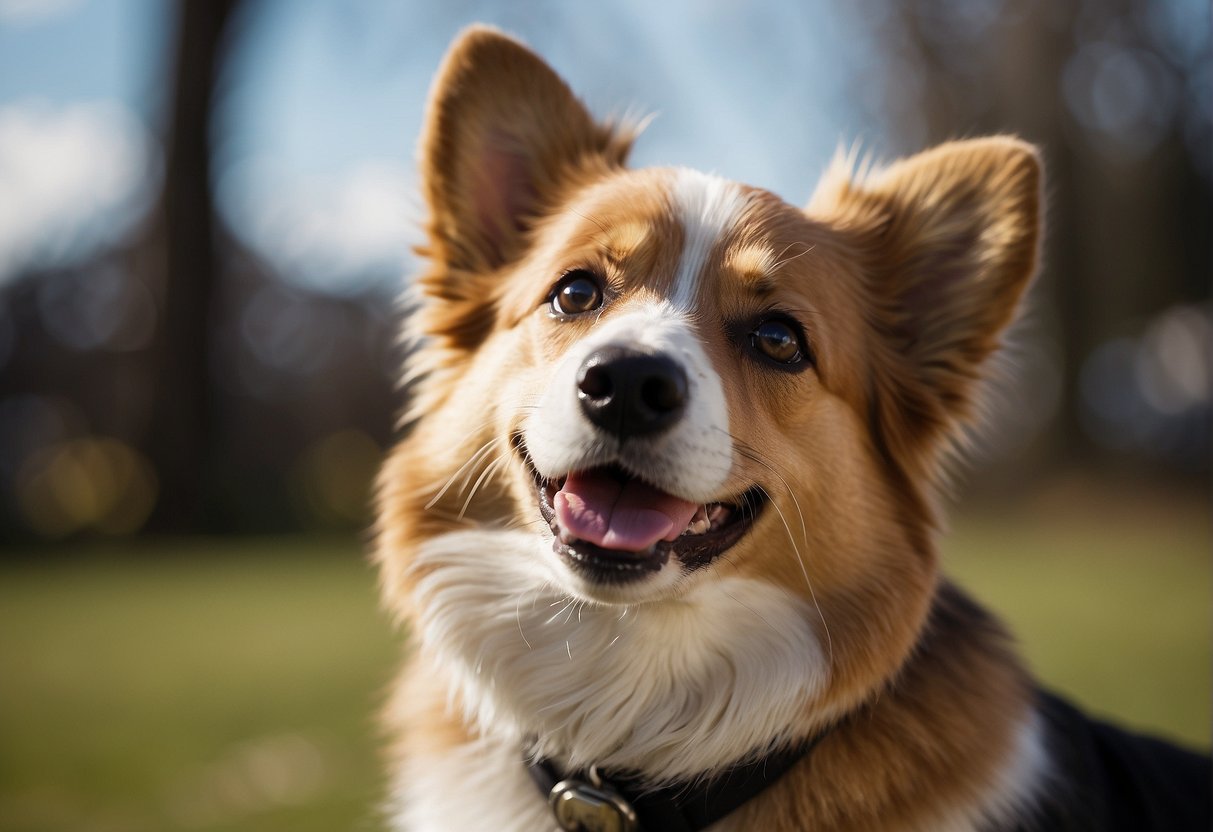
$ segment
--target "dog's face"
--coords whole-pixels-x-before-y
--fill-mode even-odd
[[[768,193],[686,170],[611,173],[577,191],[554,220],[537,228],[536,243],[506,275],[501,313],[511,324],[502,349],[511,356],[511,383],[498,428],[523,464],[515,470],[519,511],[544,519],[536,533],[551,536],[550,559],[554,578],[568,593],[594,601],[629,603],[673,597],[722,568],[743,575],[774,569],[800,570],[801,537],[820,516],[826,491],[855,485],[856,444],[862,443],[862,421],[854,418],[863,394],[857,385],[863,323],[858,294],[847,289],[860,281],[830,230]]]
[[[525,48],[493,32],[478,29],[455,45],[436,81],[421,151],[428,206],[430,271],[418,280],[421,300],[414,322],[426,342],[414,359],[424,377],[412,406],[417,425],[383,472],[380,549],[389,601],[407,613],[415,584],[440,565],[439,557],[406,567],[402,553],[465,530],[528,536],[525,556],[478,542],[477,562],[484,571],[528,569],[534,586],[605,608],[675,604],[734,578],[772,589],[794,609],[810,609],[815,639],[831,642],[830,677],[837,691],[859,691],[911,649],[936,581],[929,505],[940,456],[971,409],[975,383],[1033,272],[1037,256],[1039,169],[1033,150],[1010,138],[952,143],[855,180],[846,163],[836,162],[804,210],[761,190],[682,169],[626,170],[630,134],[595,122],[551,70]]]

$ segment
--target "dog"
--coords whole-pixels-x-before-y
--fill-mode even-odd
[[[595,121],[562,80],[528,48],[494,29],[474,26],[455,41],[435,79],[420,146],[429,269],[415,280],[410,428],[381,470],[375,552],[386,604],[417,643],[385,711],[392,744],[392,823],[395,830],[1028,830],[1209,829],[1209,760],[1099,724],[1034,685],[1000,623],[939,574],[935,540],[942,463],[973,416],[982,376],[1037,269],[1042,236],[1042,166],[1034,147],[1010,137],[954,141],[872,171],[836,159],[803,210],[766,191],[686,169],[627,169],[634,126]]]

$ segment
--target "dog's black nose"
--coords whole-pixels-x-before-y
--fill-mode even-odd
[[[582,410],[595,425],[621,439],[658,433],[676,423],[685,409],[687,397],[687,377],[681,366],[664,355],[646,353],[624,347],[606,347],[590,354],[579,368],[577,379],[578,394]]]

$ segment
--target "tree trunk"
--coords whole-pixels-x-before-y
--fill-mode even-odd
[[[193,531],[206,524],[206,501],[212,436],[213,398],[209,363],[210,319],[214,303],[218,263],[215,244],[213,199],[210,184],[210,135],[216,82],[222,61],[224,29],[240,0],[182,0],[179,6],[170,118],[166,141],[165,176],[159,209],[149,229],[148,246],[160,272],[155,281],[161,300],[159,324],[153,352],[153,417],[148,451],[159,478],[159,498],[149,526],[156,531],[178,532]]]

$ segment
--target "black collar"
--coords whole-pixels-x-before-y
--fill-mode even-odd
[[[652,788],[635,776],[624,773],[601,773],[592,767],[590,771],[562,772],[550,760],[525,758],[530,775],[542,795],[548,802],[562,830],[612,829],[621,832],[697,832],[720,820],[771,785],[812,750],[824,735],[820,734],[801,743],[771,752],[752,762],[734,766],[710,778],[703,777]]]

